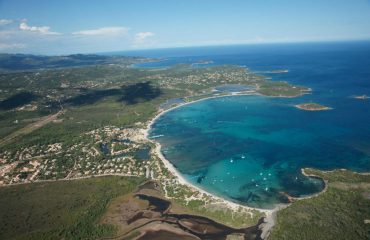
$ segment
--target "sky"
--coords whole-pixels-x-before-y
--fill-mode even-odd
[[[51,54],[92,53],[128,50],[215,45],[326,41],[370,40],[370,0],[103,0],[0,0],[0,52],[14,53]]]

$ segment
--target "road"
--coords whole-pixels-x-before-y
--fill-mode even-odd
[[[55,120],[59,117],[58,116],[64,113],[64,110],[61,110],[55,114],[49,115],[41,118],[40,120],[30,124],[22,128],[15,131],[9,135],[4,138],[0,140],[0,146],[3,146],[10,143],[20,136],[28,134],[40,128],[54,120]]]

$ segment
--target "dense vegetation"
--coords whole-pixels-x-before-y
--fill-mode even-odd
[[[328,190],[317,197],[297,201],[287,208],[278,212],[277,217],[277,224],[272,231],[271,240],[297,239],[306,240],[329,240],[334,239],[338,240],[359,239],[370,239],[370,175],[363,175],[343,170],[338,170],[331,172],[323,172],[316,170],[310,169],[305,172],[318,176],[328,180]]]
[[[89,54],[91,55],[78,54],[62,56],[41,56],[21,54],[0,54],[0,70],[14,71],[27,70],[43,69],[52,68],[59,68],[74,67],[91,65],[106,64],[113,64],[117,63],[124,64],[130,64],[144,59],[142,58],[133,57],[111,56],[97,55]]]
[[[128,64],[145,61],[139,58],[125,58],[89,55],[76,55],[64,57],[43,57],[28,55],[0,55],[9,62],[12,58],[17,59],[13,64],[24,62],[31,65],[45,64],[51,68],[47,69],[34,71],[0,72],[0,129],[0,139],[17,130],[37,121],[42,117],[55,113],[62,109],[67,110],[65,114],[61,117],[64,121],[60,124],[50,124],[47,131],[51,135],[46,137],[42,129],[33,133],[31,138],[37,140],[30,143],[30,138],[25,138],[17,145],[22,147],[39,141],[38,132],[42,135],[42,142],[53,143],[59,141],[60,137],[55,137],[53,132],[64,135],[60,129],[67,127],[74,130],[67,132],[68,138],[78,136],[83,132],[107,125],[129,126],[139,122],[146,122],[153,116],[159,105],[169,99],[195,95],[203,98],[206,94],[210,94],[213,87],[225,84],[244,84],[253,86],[258,85],[261,93],[268,95],[287,95],[292,96],[299,95],[304,88],[294,87],[286,83],[268,81],[261,76],[256,75],[243,68],[235,66],[223,66],[203,68],[195,68],[188,65],[180,65],[165,69],[147,69],[133,68]],[[53,68],[46,62],[57,62],[60,58],[70,61],[74,67]],[[77,60],[86,63],[86,65],[73,64]],[[107,61],[120,61],[115,64],[105,64]]]
[[[20,185],[0,188],[0,239],[94,239],[105,236],[111,236],[116,232],[113,226],[99,224],[99,220],[111,199],[133,191],[142,180],[138,178],[110,177],[101,177],[79,180],[37,183]]]

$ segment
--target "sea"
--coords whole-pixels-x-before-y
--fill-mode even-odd
[[[312,93],[294,98],[285,98],[257,96],[234,96],[210,99],[179,107],[163,115],[154,122],[149,136],[161,136],[154,139],[162,145],[163,154],[189,182],[211,193],[248,206],[262,208],[273,208],[279,204],[287,202],[287,195],[295,197],[305,197],[319,192],[325,187],[321,179],[305,177],[301,172],[301,168],[316,168],[322,170],[347,169],[359,172],[370,171],[370,99],[356,99],[352,96],[363,95],[370,96],[370,42],[338,42],[248,45],[219,46],[135,51],[123,54],[158,58],[162,61],[141,64],[135,67],[156,68],[168,67],[181,63],[196,63],[202,61],[208,66],[229,64],[243,66],[258,74],[275,81],[283,80],[293,84],[312,88]],[[297,109],[294,105],[309,102],[314,102],[333,108],[328,111],[308,111]],[[275,70],[289,70],[284,72],[272,72]]]

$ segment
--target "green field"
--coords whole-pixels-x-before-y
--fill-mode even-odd
[[[107,225],[99,225],[98,222],[111,199],[133,191],[143,180],[139,178],[107,177],[92,178],[80,180],[48,182],[27,184],[0,188],[0,239],[94,239],[106,236],[112,236],[115,232],[115,227]]]

